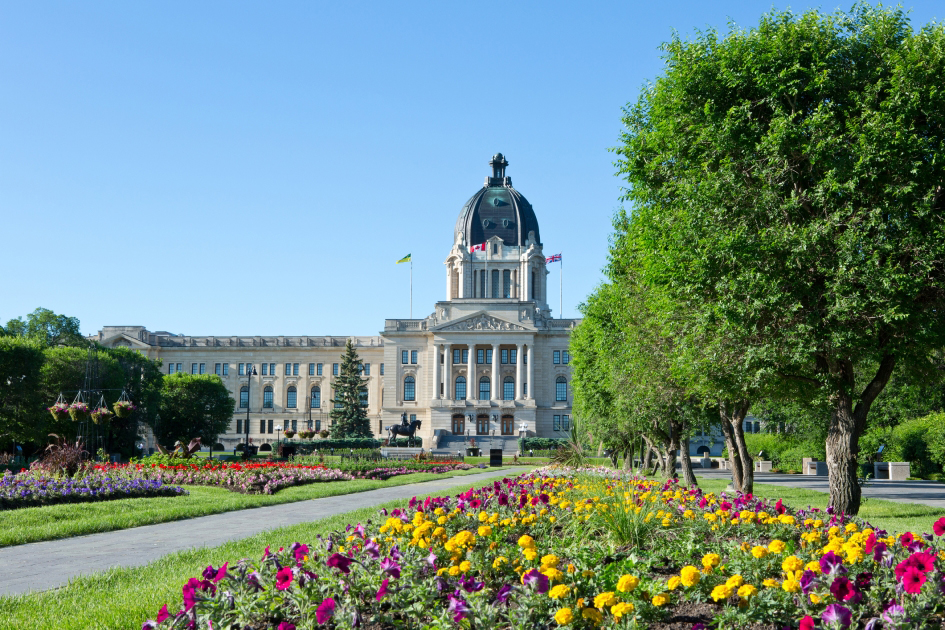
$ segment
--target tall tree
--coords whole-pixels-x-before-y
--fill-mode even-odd
[[[186,444],[193,438],[200,437],[203,444],[212,444],[217,441],[217,437],[228,429],[234,412],[235,402],[219,376],[213,375],[195,375],[180,372],[163,376],[163,386],[161,399],[160,420],[156,426],[155,433],[159,442],[167,448],[179,440]]]
[[[49,346],[63,345],[76,346],[87,346],[89,342],[80,333],[80,323],[78,318],[57,314],[48,309],[38,308],[27,316],[25,321],[21,318],[12,319],[7,322],[5,329],[7,334],[17,336],[34,338]]]
[[[330,413],[333,423],[333,437],[348,438],[373,437],[368,416],[366,411],[365,390],[367,380],[362,376],[363,364],[350,338],[346,343],[339,374],[333,385],[334,392],[333,408]]]
[[[13,440],[21,442],[35,440],[41,437],[35,421],[38,410],[44,405],[39,393],[40,377],[44,358],[42,345],[36,340],[13,337],[0,337],[0,445]],[[54,401],[47,401],[47,405]]]
[[[921,363],[945,342],[941,317],[945,301],[945,113],[945,28],[934,23],[914,32],[902,11],[857,5],[847,14],[773,12],[764,16],[756,29],[732,29],[725,37],[711,30],[665,43],[666,72],[625,113],[619,168],[630,184],[626,194],[647,243],[646,282],[661,289],[701,321],[719,320],[728,338],[745,349],[745,356],[763,378],[810,385],[832,406],[826,443],[831,503],[839,511],[856,514],[860,504],[856,459],[859,439],[871,408],[896,366]]]

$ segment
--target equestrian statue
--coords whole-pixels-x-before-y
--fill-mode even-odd
[[[391,425],[386,428],[388,435],[386,445],[390,446],[397,436],[406,436],[408,439],[408,446],[412,445],[415,433],[421,427],[421,420],[415,420],[408,422],[406,413],[402,413],[401,424],[395,425]]]

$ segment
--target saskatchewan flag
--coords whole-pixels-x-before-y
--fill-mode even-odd
[[[397,261],[397,264],[411,261],[411,254],[408,254],[403,258]]]

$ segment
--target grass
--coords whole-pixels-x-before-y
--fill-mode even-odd
[[[244,495],[220,488],[200,486],[187,486],[190,496],[123,499],[90,503],[68,504],[0,511],[0,547],[116,530],[245,509],[341,495],[446,478],[482,473],[481,468],[440,474],[417,473],[393,477],[386,481],[362,480],[326,482],[286,488],[272,495]],[[496,468],[487,470],[498,471],[503,469]]]
[[[858,516],[869,522],[874,526],[895,533],[910,531],[917,533],[930,532],[932,523],[940,517],[945,516],[945,510],[920,504],[895,502],[872,498],[864,498]],[[812,490],[757,483],[754,486],[755,496],[774,500],[781,498],[786,503],[796,508],[804,508],[808,506],[824,509],[828,506],[829,497],[827,493]],[[731,482],[728,480],[699,478],[699,486],[706,492],[721,492]]]
[[[216,547],[196,549],[171,554],[141,568],[121,568],[75,579],[62,588],[26,595],[0,597],[0,630],[28,628],[85,629],[140,628],[144,620],[154,617],[161,606],[168,604],[169,610],[180,603],[182,585],[191,577],[197,576],[209,563],[218,566],[227,561],[233,563],[243,557],[258,559],[267,544],[273,547],[288,546],[294,541],[311,542],[317,534],[343,529],[346,524],[375,519],[381,507],[403,507],[408,502],[403,500],[357,510],[321,520],[262,532],[253,536]],[[460,485],[436,494],[440,496],[465,491],[468,486]],[[492,478],[482,481],[477,485],[486,485],[492,482]]]

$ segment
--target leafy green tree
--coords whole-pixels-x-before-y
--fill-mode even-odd
[[[332,437],[339,438],[358,438],[373,437],[365,404],[362,398],[367,380],[362,377],[363,364],[351,340],[348,338],[340,367],[339,375],[333,384],[334,392],[334,407],[329,414],[332,419]]]
[[[163,386],[161,395],[160,418],[156,425],[155,434],[159,442],[166,447],[170,447],[179,440],[186,444],[195,437],[200,437],[203,444],[213,444],[220,433],[224,433],[229,427],[236,403],[218,375],[195,375],[179,372],[163,376]]]
[[[12,440],[20,442],[37,440],[40,436],[35,422],[37,410],[43,406],[39,393],[41,372],[44,359],[42,346],[37,340],[12,337],[0,337],[0,445]]]
[[[856,5],[848,14],[772,12],[755,29],[732,29],[725,37],[710,29],[687,39],[677,36],[664,45],[666,72],[626,111],[618,167],[630,185],[626,193],[646,243],[645,283],[657,287],[693,317],[744,349],[743,356],[760,380],[812,387],[831,406],[826,443],[831,504],[839,511],[855,515],[861,505],[856,466],[859,437],[867,425],[869,410],[896,368],[926,364],[929,355],[945,343],[941,314],[945,308],[945,101],[945,27],[932,23],[915,32],[901,10]]]
[[[48,309],[38,308],[28,315],[25,322],[22,318],[11,319],[5,326],[6,334],[17,336],[34,338],[49,346],[63,345],[74,346],[88,346],[88,341],[81,335],[78,318],[57,314]]]

